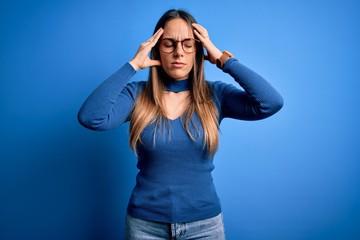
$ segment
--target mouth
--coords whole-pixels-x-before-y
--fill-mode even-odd
[[[186,64],[185,63],[176,61],[177,62],[173,62],[171,63],[172,67],[177,68],[181,68],[185,66]]]

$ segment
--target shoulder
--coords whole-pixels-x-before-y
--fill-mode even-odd
[[[237,91],[236,87],[234,85],[226,83],[222,81],[206,81],[209,87],[211,92],[212,98],[218,109],[220,111],[222,108],[223,101],[226,95],[230,92]]]
[[[211,90],[213,95],[214,95],[218,98],[222,98],[225,94],[231,91],[236,91],[237,89],[234,85],[227,83],[226,83],[222,81],[206,81],[209,86]]]
[[[127,83],[127,84],[125,88],[127,88],[133,91],[140,91],[138,90],[142,91],[146,85],[147,83],[147,81],[134,81]]]
[[[144,89],[147,83],[147,81],[134,81],[126,84],[125,88],[123,89],[122,93],[127,95],[131,97],[134,101],[138,96],[140,92],[141,93]]]

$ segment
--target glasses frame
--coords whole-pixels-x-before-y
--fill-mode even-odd
[[[193,38],[187,38],[181,41],[178,41],[174,39],[170,38],[163,38],[165,39],[161,39],[158,44],[159,44],[159,50],[164,53],[169,54],[173,53],[176,49],[178,45],[178,43],[181,43],[182,48],[185,53],[190,54],[196,52],[197,48],[195,47],[195,51],[191,52],[186,51],[184,47],[184,42],[190,40],[195,40],[195,46],[201,42],[200,41],[200,40]],[[169,40],[173,43],[174,49],[170,52],[166,52],[162,50],[160,46],[162,41],[164,41],[165,40]]]

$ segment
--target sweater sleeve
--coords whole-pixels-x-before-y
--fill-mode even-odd
[[[227,60],[224,65],[223,71],[231,75],[240,86],[242,90],[230,84],[223,83],[219,88],[221,93],[219,98],[221,107],[220,116],[220,120],[227,117],[244,120],[258,120],[263,119],[272,115],[279,111],[283,105],[283,98],[266,80],[256,73],[242,64],[237,59],[233,58]]]
[[[135,102],[138,86],[137,82],[127,83],[136,72],[130,64],[127,63],[103,82],[90,94],[81,107],[78,113],[78,120],[83,126],[92,130],[105,130],[114,128],[129,120],[129,117],[132,111]]]

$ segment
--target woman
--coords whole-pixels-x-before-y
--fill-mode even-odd
[[[256,120],[268,117],[279,111],[283,103],[282,97],[272,86],[256,73],[242,65],[227,51],[221,52],[211,41],[205,28],[197,23],[189,13],[179,10],[169,10],[160,18],[150,39],[142,44],[131,61],[127,63],[95,89],[85,102],[79,112],[78,117],[81,125],[94,130],[105,130],[114,128],[125,122],[130,120],[130,144],[138,158],[138,173],[135,186],[128,204],[126,226],[126,239],[225,239],[221,208],[213,182],[211,173],[214,168],[213,158],[218,146],[218,131],[220,122],[226,117],[245,120]],[[221,82],[204,81],[204,59],[216,65],[226,73],[230,74],[242,89],[238,89],[232,85]],[[150,67],[148,81],[136,82],[128,82],[137,71]],[[203,48],[207,49],[205,57]]]

